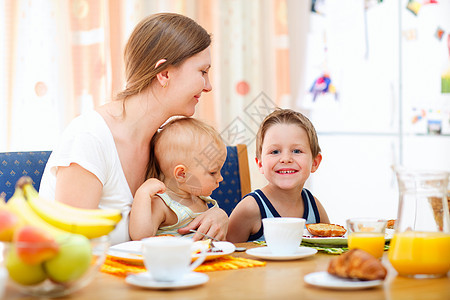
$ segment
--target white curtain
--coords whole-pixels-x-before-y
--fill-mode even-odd
[[[276,106],[290,107],[295,109],[303,65],[303,44],[310,5],[309,1],[281,0],[16,0],[0,0],[0,151],[51,150],[69,121],[84,111],[109,101],[124,86],[123,65],[123,48],[129,35],[136,24],[145,16],[159,12],[177,12],[191,17],[212,34],[212,62],[211,77],[213,89],[198,106],[196,116],[214,125],[229,144],[244,143],[248,146],[253,185],[257,185],[262,178],[254,167],[254,138],[261,118]],[[296,52],[290,52],[290,44]]]

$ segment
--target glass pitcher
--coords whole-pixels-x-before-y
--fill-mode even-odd
[[[395,225],[395,232],[391,242],[388,257],[391,264],[401,276],[420,278],[440,277],[445,275],[450,269],[450,229],[449,210],[447,200],[447,191],[449,176],[449,172],[423,171],[396,170],[399,192],[398,216]]]

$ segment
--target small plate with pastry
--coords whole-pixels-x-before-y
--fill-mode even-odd
[[[329,262],[328,271],[318,272],[308,274],[304,277],[304,281],[308,284],[313,286],[331,289],[363,289],[375,287],[382,285],[387,275],[387,270],[379,260],[370,254],[360,249],[353,249],[333,259]]]
[[[343,226],[335,224],[317,223],[312,224],[305,224],[306,228],[303,235],[302,241],[312,245],[326,247],[347,247],[347,230]],[[386,242],[390,241],[393,235],[394,231],[393,229],[386,229],[385,240]]]
[[[347,230],[343,226],[335,224],[317,223],[312,224],[305,224],[306,228],[303,235],[302,241],[315,245],[337,247],[347,247],[347,236],[346,234]]]

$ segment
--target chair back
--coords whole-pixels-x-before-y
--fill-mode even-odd
[[[221,172],[223,179],[219,187],[212,193],[211,197],[218,201],[219,206],[223,209],[230,215],[235,206],[242,198],[245,195],[251,191],[251,187],[250,176],[246,145],[239,144],[234,146],[227,146],[227,157]],[[52,151],[32,151],[30,152],[6,152],[0,153],[0,196],[3,196],[7,201],[13,194],[15,189],[15,185],[18,179],[23,176],[29,176],[33,181],[33,185],[38,191],[39,189],[42,175],[46,164]]]
[[[221,172],[223,179],[219,187],[212,193],[211,197],[218,201],[219,206],[226,211],[229,216],[233,209],[242,198],[251,191],[251,184],[246,144],[239,144],[235,146],[227,146],[227,157]]]
[[[17,180],[23,176],[29,176],[33,181],[33,185],[38,191],[45,166],[52,151],[31,151],[29,152],[0,152],[0,196],[5,198],[6,202],[14,193]]]

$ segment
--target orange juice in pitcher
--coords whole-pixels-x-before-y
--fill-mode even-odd
[[[390,262],[399,275],[418,278],[425,278],[445,276],[450,269],[450,225],[448,204],[446,196],[449,176],[448,172],[418,171],[404,171],[397,171],[397,176],[399,188],[399,197],[398,218],[396,224],[396,231],[391,241],[388,257]]]
[[[391,248],[388,255],[390,261],[393,267],[397,270],[400,275],[411,275],[415,274],[430,275],[445,275],[450,268],[450,234],[438,232],[425,232],[407,231],[400,233],[396,233],[391,241]]]

